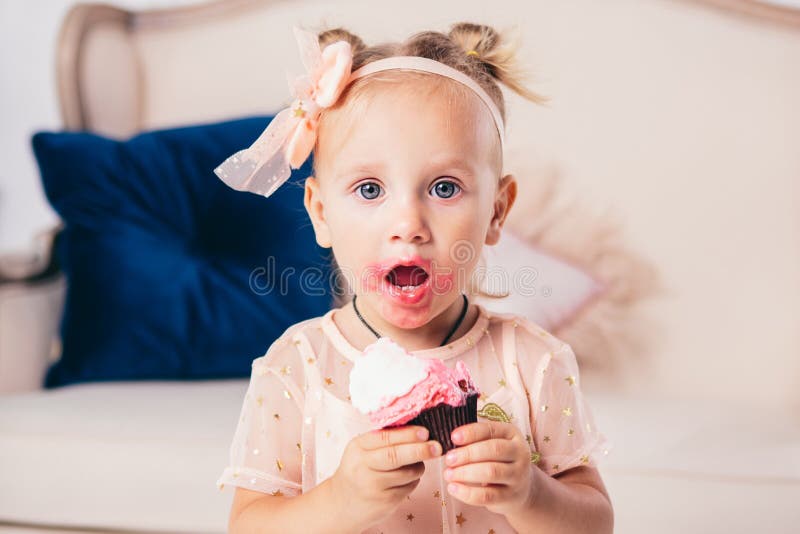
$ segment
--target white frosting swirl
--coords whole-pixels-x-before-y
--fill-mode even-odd
[[[364,414],[380,409],[396,398],[407,393],[429,374],[427,361],[415,357],[389,338],[381,337],[365,349],[362,356],[355,362],[350,374],[349,389],[352,405]]]

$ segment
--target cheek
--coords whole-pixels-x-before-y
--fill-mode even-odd
[[[350,218],[341,218],[333,217],[328,220],[328,224],[331,237],[332,250],[334,254],[342,276],[346,277],[348,284],[351,288],[360,288],[362,284],[360,280],[364,266],[375,260],[374,253],[376,249],[373,232],[369,225],[357,224],[358,231],[354,231],[354,221]]]
[[[478,256],[480,252],[479,247],[483,243],[488,223],[488,218],[483,207],[476,202],[462,207],[465,209],[453,210],[442,210],[432,222],[432,230],[437,239],[442,243],[447,243],[449,247],[449,258],[460,263],[468,262],[473,258]]]
[[[434,222],[440,228],[435,234],[435,239],[444,245],[437,256],[440,258],[441,268],[436,269],[433,281],[437,292],[442,293],[448,292],[454,288],[463,289],[467,287],[475,269],[479,263],[485,236],[485,230],[483,222],[476,217],[476,209],[463,213],[450,213]]]

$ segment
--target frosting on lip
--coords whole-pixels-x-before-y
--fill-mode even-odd
[[[445,402],[452,406],[463,406],[469,394],[478,394],[466,365],[459,360],[453,370],[437,359],[427,360],[415,357],[389,338],[382,337],[365,349],[361,358],[356,361],[351,372],[349,389],[353,406],[361,412],[368,415],[372,423],[381,427],[402,424],[414,418],[422,411]]]

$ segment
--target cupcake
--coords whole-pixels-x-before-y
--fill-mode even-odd
[[[455,447],[451,440],[451,432],[457,427],[477,421],[477,400],[480,393],[476,388],[465,364],[459,360],[453,370],[437,359],[423,359],[415,357],[389,338],[382,337],[365,349],[362,356],[355,362],[350,375],[349,392],[353,406],[368,417],[377,428],[390,428],[406,425],[419,425],[428,428],[431,438],[440,442],[444,453]]]

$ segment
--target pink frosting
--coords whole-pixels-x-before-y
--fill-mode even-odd
[[[406,394],[392,399],[390,403],[379,409],[368,414],[372,423],[381,427],[402,425],[415,417],[423,410],[434,407],[442,403],[446,403],[452,406],[464,406],[469,395],[479,393],[476,389],[466,365],[462,361],[458,361],[454,369],[449,368],[438,359],[426,360],[428,374],[423,380],[419,382]]]

